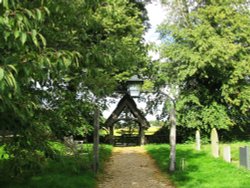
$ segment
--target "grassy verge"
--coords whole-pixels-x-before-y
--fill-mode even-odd
[[[80,150],[80,154],[75,156],[65,155],[59,156],[55,159],[51,160],[51,159],[47,161],[45,167],[41,173],[34,176],[29,179],[24,183],[10,182],[4,184],[6,185],[1,185],[0,187],[17,188],[47,188],[51,187],[60,188],[74,188],[81,187],[92,188],[96,187],[97,182],[96,178],[91,169],[92,163],[92,145],[84,145]],[[100,145],[100,165],[102,169],[103,163],[110,157],[112,150],[112,146],[106,145]],[[64,153],[66,152],[65,148],[62,144],[58,143],[52,143],[53,147],[58,150]],[[1,150],[0,148],[0,152],[4,152]]]
[[[234,165],[225,162],[221,159],[215,159],[209,154],[205,151],[198,152],[193,149],[193,145],[177,145],[177,157],[176,161],[177,165],[177,169],[175,173],[171,174],[170,177],[178,188],[191,188],[195,187],[202,188],[248,188],[250,184],[250,171],[246,170],[242,168],[239,168]],[[149,145],[145,147],[149,153],[155,160],[157,164],[163,172],[167,172],[167,168],[169,161],[169,145]],[[186,163],[183,166],[183,161]]]

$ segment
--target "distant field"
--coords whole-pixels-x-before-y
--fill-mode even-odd
[[[213,158],[210,153],[210,145],[203,146],[202,151],[196,151],[193,144],[187,144],[177,145],[177,156],[176,160],[177,168],[176,172],[170,175],[170,177],[178,188],[243,188],[250,188],[250,171],[243,168],[239,168],[236,164],[238,159],[238,146],[250,145],[249,142],[241,143],[232,143],[232,157],[235,163],[231,164],[223,161],[221,158],[217,159]],[[163,172],[167,172],[169,160],[169,146],[165,144],[161,145],[147,145],[146,148],[149,153],[155,160],[157,164]]]
[[[152,135],[160,129],[162,127],[156,126],[151,126],[146,130],[145,131],[145,135]],[[121,136],[122,132],[123,133],[127,134],[130,133],[129,128],[127,127],[119,129],[115,129],[114,134],[116,136]],[[133,129],[132,134],[138,135],[139,130],[137,129]]]

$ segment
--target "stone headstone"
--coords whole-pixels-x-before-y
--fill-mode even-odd
[[[212,155],[217,158],[219,157],[219,142],[217,130],[214,128],[213,128],[211,132],[211,141]]]
[[[201,149],[201,144],[200,135],[200,131],[198,130],[196,130],[195,139],[196,137],[196,150],[200,151]]]
[[[248,169],[250,169],[250,163],[249,156],[250,158],[249,153],[249,147],[247,146],[243,147],[240,147],[240,166],[242,166]]]
[[[66,137],[68,136],[64,136],[64,143],[69,146],[76,144],[74,142],[73,136],[72,135],[70,136]]]
[[[64,136],[64,143],[70,150],[71,153],[72,151],[75,155],[77,152],[77,145],[74,141],[74,139],[72,135],[68,137]]]
[[[223,158],[225,161],[230,163],[231,161],[231,150],[230,146],[224,146],[223,151]]]

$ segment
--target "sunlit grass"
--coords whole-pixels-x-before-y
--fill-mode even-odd
[[[122,128],[116,129],[114,131],[114,135],[117,136],[121,136],[123,134],[129,134],[129,133],[133,135],[137,135],[139,134],[139,130],[138,128],[134,128],[132,131],[128,128],[130,127],[126,127]],[[156,133],[160,128],[161,130],[161,127],[159,126],[151,126],[146,130],[145,131],[145,135],[152,135]]]
[[[157,126],[152,126],[150,127],[146,130],[145,131],[145,135],[153,135],[163,127]]]
[[[136,127],[131,130],[130,129],[129,127],[124,127],[122,128],[115,128],[114,131],[114,136],[122,136],[120,135],[125,134],[138,135],[139,134],[139,130],[138,127]],[[162,128],[162,126],[151,125],[146,131],[145,129],[145,135],[152,135],[156,133],[156,132]],[[102,129],[99,132],[99,134],[105,136],[103,135],[107,135],[110,133],[106,130]]]
[[[210,153],[207,153],[209,149],[205,149],[202,151],[198,151],[194,150],[194,145],[177,145],[177,156],[176,160],[177,168],[176,172],[170,175],[171,178],[177,187],[182,188],[191,188],[195,187],[200,188],[248,188],[250,184],[250,171],[243,169],[231,164],[224,161],[221,158],[217,159],[213,158]],[[149,145],[145,148],[155,160],[157,164],[163,172],[167,173],[168,169],[169,157],[169,145]],[[235,152],[235,149],[231,150]]]

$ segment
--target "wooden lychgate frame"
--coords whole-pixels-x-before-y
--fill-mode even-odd
[[[145,143],[145,137],[144,130],[149,128],[150,126],[149,122],[147,120],[144,116],[142,112],[138,109],[136,104],[132,97],[128,94],[125,94],[121,100],[119,102],[116,108],[115,109],[106,121],[105,123],[105,127],[109,128],[110,134],[110,141],[113,145],[114,131],[114,124],[119,121],[122,120],[126,120],[126,119],[119,119],[120,114],[126,109],[127,109],[131,112],[134,117],[135,118],[131,118],[127,119],[127,120],[132,120],[138,122],[139,126],[139,133],[140,141],[140,145],[144,145]]]

